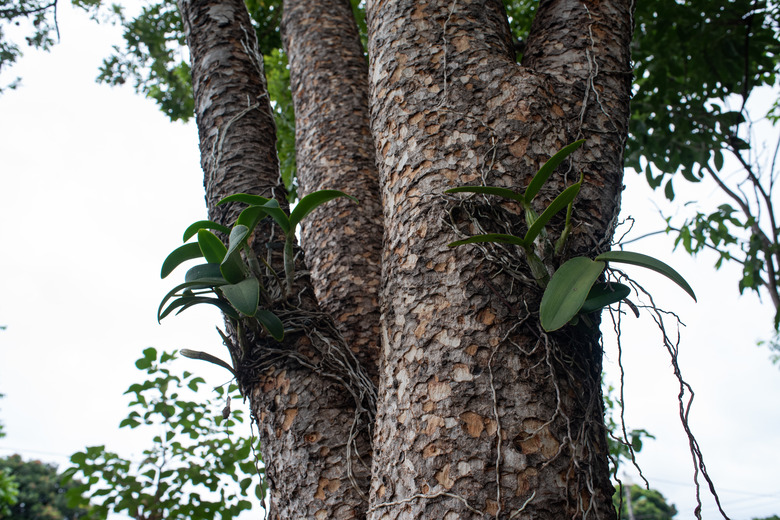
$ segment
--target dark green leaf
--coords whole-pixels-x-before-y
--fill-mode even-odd
[[[601,309],[619,301],[627,297],[630,293],[630,288],[626,285],[614,282],[608,283],[595,283],[590,290],[580,312],[585,313],[593,312]]]
[[[227,369],[235,376],[235,372],[232,366],[226,362],[208,353],[200,351],[196,351],[187,349],[182,349],[181,354],[185,357],[193,359],[208,361],[209,362]]]
[[[696,297],[691,287],[681,275],[671,267],[663,262],[650,256],[638,253],[625,251],[608,251],[597,256],[595,260],[611,262],[625,263],[642,267],[655,271],[665,276],[677,284],[684,290],[696,301]]]
[[[227,283],[222,277],[218,278],[201,278],[197,280],[185,282],[176,286],[163,297],[158,309],[158,321],[161,319],[160,314],[168,300],[176,296],[178,292],[184,289],[190,290],[195,289],[211,289]]]
[[[256,318],[271,335],[275,339],[278,341],[282,341],[284,334],[284,328],[282,322],[276,315],[269,311],[261,309],[256,312]]]
[[[245,278],[247,270],[240,255],[241,249],[245,244],[249,234],[249,229],[243,225],[235,225],[231,231],[229,239],[229,246],[226,254],[220,266],[221,273],[227,281],[234,284],[239,282]]]
[[[228,196],[220,200],[216,205],[221,205],[230,202],[239,202],[244,203],[250,205],[262,205],[267,203],[270,199],[261,196],[241,193]]]
[[[235,284],[221,285],[220,290],[225,297],[235,309],[247,316],[254,316],[257,311],[259,301],[260,289],[259,283],[257,279],[253,277],[249,277]]]
[[[540,321],[543,328],[549,332],[559,329],[569,322],[580,310],[589,293],[590,289],[606,267],[603,262],[591,260],[585,257],[575,257],[564,263],[553,275],[544,293],[540,306]]]
[[[224,283],[227,283],[221,275],[220,266],[218,263],[208,263],[194,266],[188,270],[185,276],[185,282],[190,282],[205,279],[217,280],[222,279]]]
[[[220,239],[210,231],[202,229],[197,232],[198,244],[202,252],[204,257],[208,263],[214,263],[218,264],[222,262],[225,256],[227,249]]]
[[[562,191],[534,222],[529,228],[523,240],[525,244],[531,244],[541,232],[544,227],[553,216],[571,204],[576,197],[580,189],[581,181]]]
[[[223,313],[235,319],[239,319],[239,316],[232,307],[225,302],[216,298],[189,296],[183,296],[176,299],[166,308],[158,314],[158,321],[160,321],[167,316],[173,311],[177,309],[181,312],[192,306],[199,304],[208,304],[213,305],[220,309]]]
[[[227,235],[230,233],[230,228],[209,220],[201,220],[190,225],[185,231],[183,235],[183,242],[187,242],[191,238],[201,229],[209,229],[221,232]]]
[[[291,230],[294,230],[297,225],[312,211],[317,207],[326,202],[339,197],[346,197],[357,203],[359,201],[354,197],[338,190],[320,190],[309,194],[302,198],[300,200],[292,212],[289,218],[289,225]],[[284,231],[287,233],[290,231]]]
[[[189,243],[179,247],[169,254],[167,258],[164,261],[161,270],[161,278],[165,278],[177,267],[184,262],[192,259],[199,258],[203,256],[201,249],[197,243]]]
[[[530,204],[541,188],[548,179],[558,165],[583,144],[586,140],[582,139],[575,142],[563,148],[550,158],[539,170],[532,179],[524,195],[524,200],[526,204]]]

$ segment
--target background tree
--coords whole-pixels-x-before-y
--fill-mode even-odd
[[[616,508],[620,508],[620,517],[629,520],[671,520],[677,513],[675,506],[668,504],[661,493],[652,489],[646,489],[638,485],[634,484],[623,487],[623,496],[622,501],[618,490],[613,498]]]
[[[91,502],[89,518],[105,518],[110,513],[123,513],[136,520],[169,519],[181,520],[210,518],[228,520],[251,508],[252,504],[245,498],[251,494],[262,500],[263,490],[258,471],[259,455],[253,449],[254,439],[235,434],[233,430],[243,419],[243,411],[230,409],[231,394],[235,397],[235,386],[214,388],[215,396],[204,399],[197,393],[204,381],[190,372],[176,373],[169,366],[177,357],[176,353],[158,352],[153,348],[147,348],[135,364],[145,375],[143,382],[131,385],[126,394],[131,395],[130,412],[119,426],[125,428],[144,428],[156,431],[152,447],[143,452],[144,458],[140,461],[131,460],[106,450],[105,446],[93,446],[71,456],[71,467],[62,473],[69,489],[60,498],[64,503],[65,495],[72,506]]]
[[[86,517],[90,511],[89,500],[85,500],[80,506],[70,506],[67,502],[66,495],[73,489],[83,484],[79,481],[73,481],[65,484],[61,483],[62,476],[55,465],[45,463],[37,460],[25,461],[18,455],[14,455],[0,459],[0,471],[12,477],[18,488],[18,495],[7,516],[0,514],[0,518],[7,518],[11,520],[74,520]]]

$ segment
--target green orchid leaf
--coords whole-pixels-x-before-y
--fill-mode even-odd
[[[244,225],[235,225],[231,231],[229,239],[229,245],[225,256],[220,265],[220,270],[224,278],[232,284],[238,283],[246,277],[247,269],[240,255],[241,248],[245,245],[250,230]]]
[[[320,190],[309,194],[302,198],[300,200],[292,212],[289,219],[290,227],[293,230],[309,213],[322,204],[333,199],[341,197],[346,197],[357,203],[359,201],[354,197],[338,190]]]
[[[221,232],[227,235],[230,233],[230,228],[209,220],[201,220],[190,225],[185,231],[183,235],[183,242],[187,242],[191,238],[201,229],[208,229]]]
[[[508,234],[484,234],[480,235],[476,235],[463,240],[456,241],[448,244],[448,247],[455,247],[466,244],[491,242],[496,243],[509,243],[523,247],[526,247],[526,242],[519,237]]]
[[[588,313],[596,311],[622,300],[628,296],[631,291],[628,286],[615,282],[608,283],[595,283],[589,292],[587,297],[580,311],[582,313]]]
[[[232,202],[239,202],[244,203],[250,205],[262,205],[268,203],[270,199],[261,196],[242,193],[238,193],[226,197],[220,200],[216,205],[221,205],[225,203]]]
[[[292,231],[294,231],[294,226],[290,224],[290,219],[286,213],[280,207],[279,203],[275,199],[271,199],[266,203],[256,207],[273,218],[282,229],[285,234],[288,234]]]
[[[606,266],[604,262],[591,260],[585,257],[575,257],[564,263],[553,275],[543,295],[540,307],[540,321],[543,328],[549,332],[559,329],[568,323],[581,309],[593,285],[603,271]]]
[[[260,292],[260,288],[259,281],[253,277],[249,277],[235,284],[222,285],[219,289],[234,308],[243,314],[250,317],[256,314],[258,307]]]
[[[202,252],[204,257],[208,263],[221,263],[227,253],[227,249],[220,239],[214,234],[206,229],[202,229],[197,232],[198,244]]]
[[[170,314],[174,310],[179,309],[179,313],[194,305],[201,304],[210,304],[216,306],[225,314],[238,320],[238,315],[234,309],[225,302],[216,298],[197,296],[183,296],[176,299],[165,309],[158,312],[158,322]]]
[[[177,248],[167,256],[162,265],[161,272],[161,278],[165,278],[178,266],[188,260],[202,257],[203,255],[202,251],[197,243],[189,243]]]
[[[158,320],[160,319],[160,315],[167,301],[174,297],[178,296],[179,291],[185,290],[190,291],[194,289],[202,289],[213,290],[214,288],[227,283],[221,276],[216,278],[201,278],[197,280],[187,281],[176,286],[167,293],[162,300],[158,308]]]
[[[578,182],[560,193],[534,222],[529,228],[524,238],[525,244],[531,244],[542,231],[544,227],[554,215],[566,208],[576,198],[581,186],[581,182]]]
[[[532,179],[524,195],[525,205],[530,204],[558,165],[567,157],[581,146],[586,141],[583,139],[575,142],[563,148],[549,159],[539,170]]]
[[[225,283],[227,283],[221,275],[220,266],[218,263],[209,263],[205,264],[199,264],[189,269],[185,275],[185,282],[190,282],[199,281],[203,279],[221,280]]]
[[[480,186],[464,186],[446,190],[445,193],[459,193],[464,192],[495,195],[516,201],[523,205],[523,196],[510,189],[498,187]]]
[[[269,311],[260,309],[256,313],[255,317],[276,341],[282,341],[284,334],[284,328],[282,322],[276,315]]]
[[[625,251],[608,251],[597,256],[596,260],[602,261],[623,263],[640,266],[657,272],[665,276],[674,282],[684,290],[696,301],[697,300],[693,290],[683,277],[671,267],[663,262],[650,256],[638,253]]]
[[[252,232],[260,221],[268,215],[268,212],[261,206],[250,206],[242,211],[236,221],[236,225],[243,225],[247,227],[250,233]]]

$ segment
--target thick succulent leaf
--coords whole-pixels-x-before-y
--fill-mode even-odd
[[[519,237],[507,234],[483,234],[470,237],[466,239],[453,242],[447,245],[450,247],[454,247],[467,244],[476,243],[492,242],[495,243],[509,243],[524,247],[526,246],[526,242]]]
[[[267,203],[270,199],[257,195],[246,194],[244,193],[239,193],[228,196],[220,200],[216,205],[219,205],[230,202],[239,202],[244,203],[250,205],[262,205]]]
[[[445,193],[459,193],[463,192],[485,194],[495,195],[514,200],[522,204],[523,202],[523,196],[507,188],[484,186],[464,186],[446,190]]]
[[[250,233],[252,232],[260,221],[268,215],[262,206],[250,206],[242,211],[236,221],[236,225],[243,225],[247,227]]]
[[[524,200],[526,204],[530,203],[538,193],[558,165],[567,157],[581,146],[586,141],[583,139],[575,142],[563,148],[549,159],[539,170],[532,179],[524,195]]]
[[[186,290],[190,291],[194,289],[211,289],[227,283],[222,277],[217,277],[215,278],[201,278],[191,281],[186,281],[183,283],[176,286],[167,293],[162,300],[158,308],[158,320],[161,319],[160,315],[166,303],[172,298],[177,296],[179,292],[186,289]]]
[[[161,278],[165,278],[177,267],[185,261],[202,257],[203,255],[198,243],[189,243],[177,248],[167,256],[162,265],[161,272]]]
[[[185,275],[185,282],[189,282],[198,281],[203,279],[222,280],[223,283],[227,283],[221,275],[220,266],[218,263],[209,263],[205,264],[199,264],[189,269]]]
[[[282,340],[284,336],[284,328],[282,322],[276,315],[269,311],[261,309],[257,311],[257,312],[255,317],[270,334],[272,337],[278,341]]]
[[[220,309],[225,314],[233,318],[238,319],[238,315],[233,308],[225,302],[215,298],[196,296],[183,296],[176,299],[166,308],[158,313],[158,321],[160,321],[167,316],[173,311],[177,309],[181,312],[190,307],[199,304],[209,304],[214,305]]]
[[[554,215],[566,208],[576,198],[581,186],[581,182],[578,182],[560,193],[534,222],[529,228],[524,238],[525,244],[531,244],[542,231],[546,225]]]
[[[203,254],[203,256],[208,263],[221,263],[227,253],[227,249],[220,239],[210,231],[202,229],[197,232],[198,244]]]
[[[290,228],[294,230],[297,225],[312,211],[317,207],[322,204],[333,199],[341,197],[346,197],[357,203],[359,201],[354,197],[338,190],[320,190],[309,194],[302,198],[300,200],[292,212],[289,218]]]
[[[208,229],[221,232],[227,235],[230,233],[230,228],[209,220],[201,220],[190,225],[185,231],[183,235],[183,242],[187,242],[191,238],[201,229]]]
[[[548,332],[556,330],[567,324],[581,309],[593,285],[605,268],[605,263],[591,260],[585,257],[575,257],[564,263],[553,275],[544,293],[540,307],[540,321],[543,328]]]
[[[594,312],[626,298],[631,292],[629,286],[615,282],[609,283],[595,283],[589,292],[587,297],[581,308],[580,312],[585,313]]]
[[[597,256],[596,260],[611,262],[625,263],[642,267],[658,272],[673,281],[689,294],[696,302],[697,300],[693,290],[684,278],[680,274],[667,264],[655,258],[643,254],[626,251],[608,251]]]
[[[236,225],[231,231],[227,253],[221,263],[220,268],[222,275],[229,283],[236,284],[243,280],[246,276],[247,270],[240,255],[241,248],[245,245],[246,239],[249,234],[249,229],[243,225]]]
[[[263,212],[272,217],[282,229],[285,234],[289,234],[295,227],[290,223],[290,219],[286,213],[280,207],[279,203],[275,199],[271,199],[266,203],[257,207]]]
[[[235,284],[231,284],[220,286],[220,290],[225,297],[235,309],[247,316],[254,316],[258,309],[260,290],[259,281],[253,277],[249,277]]]

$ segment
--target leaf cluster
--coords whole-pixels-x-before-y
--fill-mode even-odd
[[[175,353],[158,352],[153,348],[147,348],[135,365],[146,373],[144,381],[130,386],[126,393],[131,398],[129,415],[119,424],[122,429],[145,427],[161,432],[154,436],[151,447],[143,452],[143,460],[134,461],[107,450],[105,446],[89,447],[71,457],[71,465],[63,475],[73,486],[66,494],[71,505],[83,504],[85,495],[91,497],[95,503],[87,518],[105,518],[108,513],[125,513],[133,518],[199,519],[210,518],[228,520],[251,508],[250,502],[244,498],[251,491],[262,501],[264,490],[258,479],[259,471],[254,461],[251,440],[234,434],[233,429],[244,420],[240,409],[225,415],[216,411],[218,402],[237,396],[237,386],[215,387],[216,398],[205,400],[196,393],[205,381],[189,372],[175,373],[168,366],[177,358]],[[82,475],[84,483],[73,479]]]
[[[610,262],[626,263],[647,268],[662,274],[676,283],[695,299],[693,291],[681,275],[665,263],[643,254],[623,251],[608,251],[597,256],[594,260],[584,257],[576,257],[568,260],[549,276],[546,266],[534,249],[537,239],[546,237],[545,225],[560,211],[567,209],[564,229],[554,247],[554,253],[560,256],[571,228],[571,216],[574,200],[583,182],[582,175],[579,182],[562,191],[539,216],[530,205],[557,166],[583,144],[583,139],[565,147],[552,156],[538,171],[531,180],[525,192],[521,194],[505,188],[480,186],[470,186],[451,189],[445,193],[465,192],[496,195],[515,201],[523,208],[528,229],[524,237],[507,234],[482,234],[451,243],[450,247],[474,243],[509,243],[522,247],[530,269],[537,283],[545,289],[539,309],[541,326],[548,332],[559,329],[580,315],[584,316],[624,299],[630,294],[630,288],[617,282],[605,283],[596,283]]]

